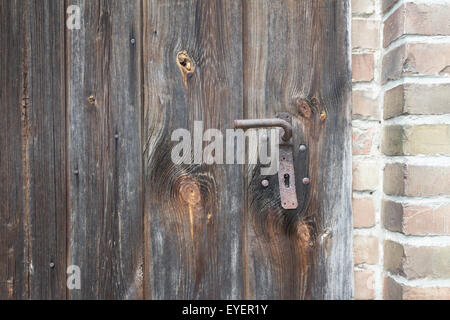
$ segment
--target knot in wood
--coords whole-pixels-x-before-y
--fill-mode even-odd
[[[196,180],[195,180],[191,178],[185,178],[180,181],[179,186],[179,191],[182,199],[188,204],[193,206],[198,204],[201,200],[201,195],[200,188]]]
[[[179,67],[183,77],[183,79],[186,83],[187,78],[190,78],[194,72],[195,68],[192,60],[189,56],[187,52],[187,51],[184,50],[180,52],[177,55],[176,61],[178,66]]]
[[[309,105],[306,100],[302,99],[303,98],[298,98],[296,101],[297,111],[299,114],[305,118],[309,119],[311,117],[312,113],[311,107]]]

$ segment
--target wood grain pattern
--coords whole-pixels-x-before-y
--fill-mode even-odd
[[[27,21],[29,37],[27,43],[29,48],[28,65],[28,93],[29,101],[28,106],[29,138],[28,142],[29,184],[30,245],[29,254],[30,263],[29,278],[29,299],[66,299],[66,256],[67,190],[66,171],[67,167],[66,150],[65,67],[64,51],[64,31],[61,27],[64,23],[64,5],[62,1],[46,0],[38,2],[30,2],[28,8]]]
[[[233,120],[242,117],[241,6],[238,1],[144,1],[144,67],[145,158],[146,238],[151,240],[147,247],[148,299],[229,299],[243,297],[241,253],[241,240],[242,176],[239,166],[215,165],[174,165],[171,159],[171,150],[175,143],[170,140],[174,129],[184,128],[194,133],[193,125],[196,120],[203,121],[204,129],[217,128],[225,135],[225,129],[232,127]]]
[[[66,261],[66,198],[65,115],[64,32],[60,26],[63,22],[64,10],[61,1],[45,1],[39,3],[18,1],[5,1],[1,3],[2,39],[2,70],[2,112],[7,115],[1,128],[8,128],[5,133],[2,129],[2,163],[1,218],[2,236],[7,236],[0,245],[1,255],[0,270],[7,272],[0,276],[0,298],[54,299],[64,299],[66,295],[65,279]]]
[[[0,180],[0,299],[344,299],[352,297],[350,108],[349,103],[351,86],[347,22],[349,1],[234,0],[134,0],[126,1],[46,0],[38,1],[0,0]],[[299,209],[286,211],[281,208],[277,176],[260,176],[260,165],[174,164],[171,159],[173,130],[184,128],[194,134],[195,121],[203,121],[203,131],[213,127],[225,134],[235,119],[273,118],[280,110],[293,115],[294,161]],[[70,30],[65,27],[66,9],[71,4],[80,6],[82,16],[81,30]],[[66,290],[67,265],[78,265],[81,270],[81,290]],[[201,149],[210,143],[192,141]],[[300,143],[308,146],[305,152],[298,151]],[[302,184],[303,177],[310,177],[310,185]],[[269,179],[269,186],[262,188],[262,179]]]
[[[28,206],[29,188],[23,188],[29,185],[28,152],[28,80],[28,55],[26,43],[27,36],[26,7],[22,1],[2,1],[0,5],[0,55],[1,62],[0,69],[0,106],[2,115],[0,119],[0,261],[0,299],[28,299],[28,252],[29,242],[28,235],[29,211]]]
[[[124,299],[141,298],[143,294],[143,247],[141,125],[141,76],[140,1],[69,1],[80,7],[83,17],[81,30],[67,31],[69,80],[68,87],[68,107],[70,119],[70,141],[69,146],[70,168],[70,265],[78,265],[81,270],[81,290],[70,290],[70,299]]]
[[[349,98],[350,86],[347,25],[347,1],[262,1],[250,0],[244,2],[243,16],[244,102],[247,118],[257,118],[272,117],[278,111],[290,112],[293,116],[295,173],[300,205],[296,211],[281,210],[277,177],[270,177],[270,188],[262,190],[258,167],[248,167],[248,190],[245,216],[246,298],[269,299],[311,299],[348,298],[352,297],[351,274],[351,231],[352,221],[350,201],[350,113]],[[302,154],[298,150],[299,144],[307,144],[307,152]],[[308,186],[302,185],[302,179],[305,175],[312,181]]]

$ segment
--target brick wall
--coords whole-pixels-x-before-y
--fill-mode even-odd
[[[355,299],[450,299],[450,0],[352,0],[353,136],[353,201],[354,223],[354,263]]]

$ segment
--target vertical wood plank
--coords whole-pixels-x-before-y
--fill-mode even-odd
[[[130,1],[68,1],[68,5],[79,5],[82,15],[81,29],[67,31],[69,80],[68,87],[68,102],[70,121],[70,141],[69,145],[70,167],[70,265],[79,265],[81,272],[81,290],[70,290],[70,299],[134,299],[143,297],[142,281],[143,277],[143,223],[141,129],[141,71],[140,2],[136,0]]]
[[[246,211],[244,217],[245,224],[246,280],[246,298],[269,299],[305,299],[350,298],[352,294],[351,233],[352,221],[350,201],[351,197],[350,109],[349,96],[351,82],[349,67],[347,23],[348,15],[348,1],[280,1],[250,0],[244,2],[243,12],[244,102],[247,118],[274,117],[278,111],[290,112],[293,116],[294,134],[294,151],[296,182],[300,205],[297,210],[282,210],[280,203],[277,177],[268,177],[271,187],[263,190],[258,167],[248,167],[248,186]],[[302,154],[297,150],[300,143],[307,145],[307,153]],[[304,176],[310,177],[311,183],[306,186],[301,183]]]
[[[28,203],[29,191],[28,142],[29,137],[28,126],[28,54],[26,42],[27,38],[26,29],[27,25],[25,2],[18,1],[1,1],[0,6],[0,73],[0,106],[1,110],[0,125],[0,267],[0,299],[24,299],[28,297],[28,237],[29,233],[28,224],[29,214]]]
[[[29,299],[66,299],[66,255],[67,193],[66,170],[67,166],[66,153],[66,122],[64,48],[64,7],[62,1],[52,0],[46,0],[37,2],[28,2],[27,26],[29,25],[27,45],[29,49],[28,66],[28,135],[29,194],[28,203],[30,219],[29,231],[30,237],[30,244],[29,255],[30,260],[29,281]]]
[[[171,141],[172,132],[179,128],[187,128],[193,137],[194,131],[194,121],[203,121],[204,130],[217,127],[225,136],[225,129],[232,128],[233,120],[243,116],[242,103],[242,70],[241,5],[239,1],[174,1],[150,0],[144,2],[143,19],[144,51],[144,140],[145,200],[146,225],[147,297],[153,299],[229,299],[242,297],[243,289],[241,255],[241,217],[243,180],[240,165],[174,164],[171,159],[171,151],[176,142]],[[185,50],[181,57],[177,55]]]
[[[5,236],[0,245],[1,255],[0,296],[4,298],[55,299],[64,299],[66,295],[65,275],[66,265],[66,179],[65,134],[64,49],[63,8],[60,1],[45,0],[39,3],[19,1],[5,1],[1,3],[2,39],[2,86],[1,105],[6,117],[2,117],[1,162],[2,189],[1,194],[1,237]]]

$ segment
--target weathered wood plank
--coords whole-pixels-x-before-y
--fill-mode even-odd
[[[30,180],[29,189],[30,233],[30,247],[29,252],[30,260],[29,283],[30,299],[66,299],[66,256],[67,192],[66,171],[67,167],[66,154],[66,123],[64,37],[64,9],[63,2],[51,0],[37,2],[28,2],[28,14],[29,36],[27,42],[29,49],[28,80],[29,84],[28,93],[29,148],[28,153]]]
[[[171,159],[171,149],[177,143],[171,141],[172,132],[179,128],[186,128],[193,135],[194,120],[203,121],[204,129],[217,128],[225,135],[225,129],[232,128],[233,119],[242,118],[242,70],[241,5],[239,1],[176,1],[150,0],[144,2],[143,16],[144,54],[144,137],[144,149],[146,234],[147,287],[147,297],[153,299],[222,299],[240,298],[243,294],[241,247],[242,172],[239,165],[174,164]]]
[[[122,299],[141,298],[143,294],[142,282],[143,274],[143,223],[141,125],[141,58],[140,1],[103,1],[68,1],[80,7],[82,15],[82,29],[67,31],[69,80],[68,89],[68,104],[70,120],[70,141],[69,146],[70,168],[70,265],[78,265],[81,270],[81,290],[70,290],[70,299]]]
[[[296,182],[300,206],[296,211],[286,211],[281,208],[278,190],[277,176],[269,177],[271,187],[263,190],[258,167],[248,167],[248,178],[247,209],[244,216],[245,225],[246,287],[245,297],[261,299],[307,299],[348,298],[352,297],[351,264],[351,222],[350,117],[349,93],[351,86],[349,66],[347,25],[348,13],[348,1],[292,1],[250,0],[244,2],[243,11],[244,102],[247,118],[275,117],[276,112],[287,111],[293,115]],[[307,144],[307,152],[302,154],[297,150],[300,143]],[[302,184],[302,179],[307,175],[312,182],[307,186]]]
[[[1,35],[9,38],[5,40],[2,68],[3,82],[2,106],[7,117],[2,119],[8,122],[1,126],[4,137],[3,141],[2,173],[4,177],[2,205],[2,228],[7,228],[2,234],[6,235],[6,243],[1,245],[1,250],[7,250],[7,256],[0,260],[8,262],[7,277],[1,277],[2,288],[5,283],[9,286],[8,298],[50,299],[64,299],[66,295],[65,277],[66,263],[66,182],[65,136],[64,59],[63,9],[60,1],[43,1],[39,3],[18,1],[16,2],[2,2],[2,19],[6,24]],[[14,277],[14,270],[20,270],[18,275]]]
[[[0,6],[0,104],[1,111],[0,124],[0,263],[0,299],[24,299],[28,297],[28,277],[29,209],[28,205],[29,193],[29,171],[28,152],[29,130],[28,109],[29,105],[28,92],[28,60],[26,7],[24,1],[1,1]]]

